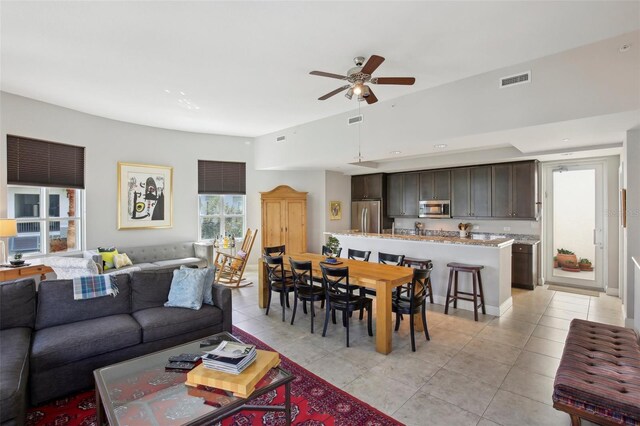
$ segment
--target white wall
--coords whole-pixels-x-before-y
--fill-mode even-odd
[[[126,246],[197,240],[198,219],[197,202],[197,159],[213,160],[246,161],[248,170],[253,170],[253,143],[251,138],[198,134],[160,129],[121,122],[102,118],[3,92],[0,96],[1,127],[0,162],[3,166],[0,175],[0,216],[6,215],[6,134],[13,134],[86,147],[86,210],[87,248],[102,245]],[[174,167],[174,214],[173,227],[169,229],[139,230],[117,230],[116,189],[118,161],[165,165]],[[249,180],[247,186],[248,195],[256,192],[255,180]],[[248,197],[249,208],[255,204],[255,197]],[[249,217],[250,223],[255,223],[255,217]]]
[[[625,183],[623,187],[627,189],[626,207],[627,219],[627,226],[623,231],[624,244],[623,263],[624,273],[625,295],[623,299],[625,312],[628,320],[627,326],[633,326],[636,330],[640,330],[640,289],[635,279],[634,263],[631,258],[640,258],[640,166],[640,129],[628,130],[624,144],[624,151],[623,158]]]
[[[351,176],[336,172],[326,171],[325,206],[325,230],[330,232],[343,231],[351,228]],[[332,201],[340,201],[342,205],[342,216],[340,220],[330,220],[330,215],[328,214],[329,204]]]

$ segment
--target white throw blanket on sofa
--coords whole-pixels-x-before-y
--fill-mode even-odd
[[[88,259],[71,257],[49,257],[44,259],[44,264],[52,268],[56,274],[58,279],[72,279],[78,277],[93,275],[98,275],[99,273],[97,265],[92,259]]]

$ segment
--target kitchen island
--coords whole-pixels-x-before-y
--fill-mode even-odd
[[[371,252],[370,262],[378,262],[378,252],[397,254],[403,254],[407,257],[432,260],[434,266],[431,277],[435,304],[445,304],[449,272],[447,265],[450,261],[485,266],[481,273],[487,314],[499,316],[505,313],[512,305],[511,290],[511,255],[513,239],[488,237],[479,239],[432,235],[427,236],[417,235],[377,234],[346,231],[327,233],[339,239],[342,252],[341,257],[347,257],[348,249],[366,250]],[[459,288],[464,291],[472,289],[471,274],[461,273],[459,277]],[[469,310],[473,310],[472,302],[458,301],[458,308]]]

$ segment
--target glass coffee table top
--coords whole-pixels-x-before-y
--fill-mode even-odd
[[[213,419],[218,419],[244,405],[247,401],[289,382],[293,379],[292,375],[278,367],[271,369],[257,385],[255,390],[249,398],[236,397],[230,392],[202,386],[194,387],[184,385],[188,372],[164,371],[170,356],[186,353],[203,353],[216,347],[222,340],[240,341],[229,333],[223,332],[210,337],[95,370],[94,374],[99,402],[103,407],[109,423],[113,425],[125,424],[130,425],[180,425],[208,423]]]

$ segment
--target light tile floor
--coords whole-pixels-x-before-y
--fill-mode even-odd
[[[329,323],[326,338],[321,336],[325,311],[316,304],[315,334],[310,334],[310,314],[305,315],[299,303],[294,325],[290,325],[292,309],[286,309],[286,322],[282,322],[279,299],[275,296],[268,316],[258,306],[257,285],[233,290],[233,324],[250,333],[317,375],[407,425],[542,425],[546,426],[570,424],[568,415],[553,409],[551,398],[554,378],[571,318],[581,318],[618,325],[624,325],[620,299],[602,294],[598,297],[552,291],[540,286],[534,291],[513,289],[513,307],[502,317],[480,316],[480,322],[474,322],[472,312],[452,309],[446,316],[442,305],[430,305],[427,317],[431,341],[427,342],[422,334],[416,336],[417,352],[411,352],[408,320],[403,321],[399,331],[393,333],[393,352],[386,356],[374,351],[374,338],[367,335],[366,320],[360,322],[355,314],[350,323],[350,348],[345,347],[345,331],[338,316],[338,324]],[[257,284],[257,274],[248,272],[247,278]]]

